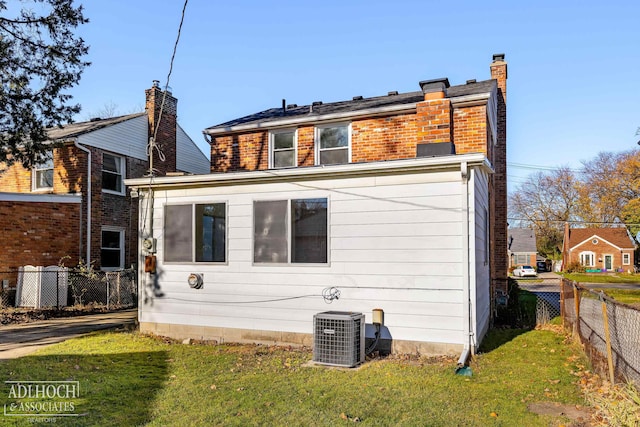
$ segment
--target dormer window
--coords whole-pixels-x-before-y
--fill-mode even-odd
[[[36,165],[33,169],[32,178],[32,187],[33,191],[47,191],[53,189],[53,171],[54,173],[53,157],[51,151],[47,155],[47,160],[41,163]]]
[[[316,157],[316,164],[322,165],[341,164],[345,164],[350,162],[351,134],[351,126],[347,123],[335,124],[317,126],[315,135]]]
[[[269,160],[269,168],[284,168],[297,166],[296,143],[296,129],[288,129],[290,130],[274,131],[270,133],[269,151],[270,155]]]

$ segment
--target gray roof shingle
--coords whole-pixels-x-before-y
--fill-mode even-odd
[[[285,110],[281,108],[272,108],[206,128],[204,131],[224,129],[241,125],[260,125],[284,119],[306,118],[315,115],[320,116],[329,114],[353,112],[390,106],[416,103],[424,100],[424,95],[422,91],[417,91],[399,94],[358,99],[313,105],[296,106]],[[447,96],[451,98],[490,92],[497,86],[495,80],[488,80],[484,81],[468,83],[463,85],[452,86],[447,89]]]
[[[50,140],[58,140],[70,138],[116,124],[128,120],[145,115],[147,113],[136,113],[127,115],[103,119],[93,119],[89,121],[69,124],[64,125],[61,127],[50,128],[46,129],[47,135]]]
[[[537,253],[535,232],[531,229],[521,228],[510,228],[508,231],[508,248],[513,253]]]

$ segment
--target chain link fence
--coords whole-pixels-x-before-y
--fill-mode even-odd
[[[552,319],[561,315],[560,294],[560,279],[556,277],[552,278],[543,278],[517,279],[518,285],[522,290],[527,291],[535,297],[535,324],[544,324],[549,323]]]
[[[0,272],[0,278],[2,285],[0,289],[0,308],[5,307],[55,308],[59,309],[69,306],[81,306],[100,305],[110,309],[117,309],[137,306],[137,293],[136,272],[132,270],[125,270],[113,272],[93,271],[89,272],[77,271],[71,269],[55,267],[39,267],[27,266],[15,271]]]
[[[572,328],[574,335],[580,338],[590,359],[594,369],[609,376],[611,382],[628,380],[640,386],[640,310],[631,306],[616,301],[599,292],[587,289],[570,280],[562,279],[561,286],[561,306],[564,326]]]

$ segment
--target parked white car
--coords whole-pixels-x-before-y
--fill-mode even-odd
[[[525,277],[529,276],[532,277],[536,277],[537,273],[535,269],[531,266],[526,265],[524,266],[520,266],[514,269],[513,274],[515,276],[521,277]]]

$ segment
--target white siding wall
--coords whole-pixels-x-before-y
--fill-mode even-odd
[[[158,240],[158,264],[157,283],[150,283],[150,276],[143,274],[140,321],[234,328],[312,333],[312,316],[320,311],[337,310],[364,312],[371,323],[371,309],[382,308],[385,313],[385,323],[394,339],[457,344],[464,344],[463,269],[463,232],[466,228],[461,210],[464,187],[458,171],[378,177],[368,177],[292,183],[272,183],[156,191],[153,218],[154,235]],[[253,245],[253,200],[327,197],[329,201],[329,265],[260,265],[252,263]],[[165,204],[183,204],[224,202],[228,203],[228,261],[226,265],[188,264],[163,264],[163,217]],[[325,287],[339,287],[341,298],[328,305],[320,296]],[[194,290],[187,285],[187,276],[192,273],[204,273],[204,289]],[[250,302],[307,295],[313,296],[283,301],[254,303]],[[146,201],[141,199],[141,214],[144,219]]]
[[[195,174],[206,174],[210,173],[210,161],[208,155],[205,155],[178,124],[176,134],[177,143],[176,152],[176,166],[178,170]]]
[[[472,234],[471,239],[475,241],[475,249],[470,260],[470,270],[475,273],[474,282],[472,286],[472,300],[476,303],[472,304],[472,313],[474,320],[475,343],[479,344],[489,328],[490,310],[490,254],[487,250],[488,246],[489,233],[488,226],[490,222],[490,214],[488,192],[488,175],[484,172],[477,169],[473,171],[471,184],[474,190],[470,196],[473,200],[473,209],[469,214],[475,220],[470,229]]]
[[[148,136],[147,117],[144,115],[78,136],[78,142],[83,145],[99,148],[110,152],[143,160],[146,160],[146,148],[148,141]]]

